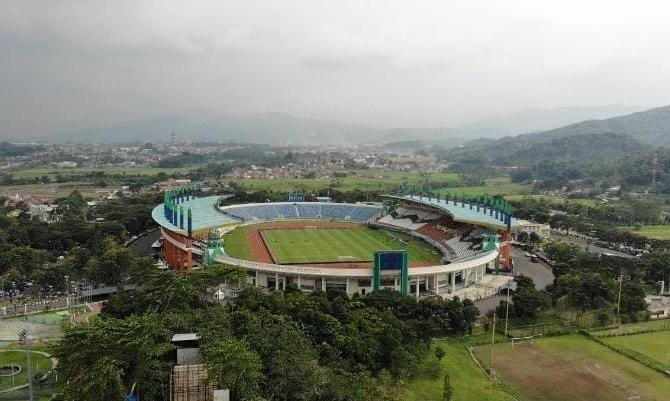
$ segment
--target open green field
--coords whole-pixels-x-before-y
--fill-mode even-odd
[[[0,391],[4,390],[20,385],[27,383],[28,374],[27,373],[27,368],[26,353],[22,351],[6,350],[0,350],[0,366],[5,365],[19,365],[22,371],[12,377],[0,377]],[[31,368],[33,374],[40,373],[44,373],[52,368],[52,363],[50,358],[39,353],[31,352],[30,356]]]
[[[404,401],[438,401],[442,399],[443,379],[445,372],[449,373],[452,385],[454,389],[453,401],[478,401],[482,400],[493,401],[510,401],[514,399],[496,386],[491,386],[486,373],[477,366],[470,356],[462,341],[452,338],[434,340],[430,351],[426,356],[419,370],[417,377],[408,382],[400,399]],[[428,367],[430,360],[435,360],[434,350],[438,345],[446,351],[446,355],[439,363],[441,370],[437,376],[431,373]]]
[[[517,345],[513,347],[508,344],[497,344],[494,348],[494,368],[500,380],[511,389],[520,400],[564,401],[571,400],[590,400],[594,401],[639,399],[644,400],[667,400],[670,389],[670,379],[662,374],[580,335],[571,335],[536,340],[531,344]],[[490,346],[479,346],[474,349],[484,363],[489,363]]]
[[[458,193],[459,195],[478,196],[485,195],[489,196],[498,195],[521,195],[530,194],[531,186],[525,184],[513,183],[508,176],[501,176],[499,177],[495,177],[484,180],[484,185],[480,186],[459,186],[444,188],[439,190],[441,196],[446,193],[451,194]]]
[[[629,349],[642,354],[647,357],[664,365],[666,369],[670,370],[670,330],[666,331],[660,331],[648,333],[603,338],[602,341],[608,344]]]
[[[670,329],[670,319],[661,319],[657,320],[651,320],[643,322],[624,324],[616,328],[605,330],[591,332],[592,335],[597,336],[613,335],[632,334],[653,330]]]
[[[285,264],[338,262],[367,262],[372,261],[374,251],[385,250],[407,249],[409,253],[410,263],[433,262],[437,263],[441,255],[428,244],[422,241],[408,238],[402,240],[409,242],[406,244],[400,241],[401,234],[384,230],[374,230],[362,227],[358,228],[273,229],[262,230],[262,236],[276,263]]]
[[[665,240],[670,240],[670,225],[646,225],[648,226],[634,227],[620,227],[619,229],[624,231],[628,231],[636,234],[642,236],[652,239]]]
[[[85,197],[98,197],[103,193],[108,193],[112,191],[120,189],[120,186],[114,186],[110,185],[102,187],[93,185],[91,183],[75,182],[70,182],[66,183],[33,184],[23,185],[18,185],[0,186],[0,196],[5,196],[19,194],[41,195],[56,198],[68,196],[72,191],[77,190]]]
[[[416,185],[426,181],[443,185],[454,185],[460,182],[460,177],[454,173],[427,173],[390,171],[374,169],[369,170],[358,170],[347,172],[347,177],[337,178],[310,179],[306,178],[288,179],[248,179],[224,180],[225,182],[233,181],[242,186],[247,190],[268,190],[278,192],[284,192],[298,190],[310,191],[332,189],[345,192],[354,190],[367,191],[389,191],[398,187],[405,182]]]
[[[506,195],[505,198],[510,201],[516,201],[526,199],[532,199],[541,201],[549,205],[555,206],[570,205],[568,204],[577,205],[581,205],[587,207],[595,207],[601,204],[600,200],[594,199],[570,199],[562,197],[557,196],[541,195],[536,194],[530,195],[516,194],[514,195]]]
[[[162,172],[168,174],[187,172],[199,166],[190,167],[172,168],[146,167],[85,167],[63,168],[44,166],[41,167],[37,167],[12,171],[11,174],[14,178],[33,178],[45,176],[54,177],[58,175],[64,176],[71,175],[88,174],[100,172],[110,175],[119,175],[136,176],[155,175]]]

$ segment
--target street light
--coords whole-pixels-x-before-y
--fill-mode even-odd
[[[28,387],[29,393],[29,400],[33,401],[33,397],[32,378],[30,357],[29,342],[29,332],[27,328],[25,328],[20,331],[18,335],[19,339],[19,343],[24,346],[26,354],[27,364]]]

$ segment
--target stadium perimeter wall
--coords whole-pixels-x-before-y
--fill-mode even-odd
[[[304,291],[326,290],[332,288],[344,290],[349,295],[372,292],[372,268],[311,266],[305,265],[282,265],[270,263],[264,263],[234,258],[227,255],[221,255],[214,258],[217,262],[240,267],[246,270],[249,276],[249,283],[259,288],[284,289],[288,284],[293,284]],[[479,283],[486,274],[487,270],[493,270],[500,253],[496,250],[453,261],[453,263],[422,267],[413,267],[409,269],[410,293],[417,297],[432,295],[448,296],[463,288]],[[203,255],[202,243],[162,226],[161,231],[163,242],[163,257],[170,267],[180,270],[192,268],[193,264],[193,257]],[[384,271],[382,275],[381,288],[400,290],[400,271]],[[440,244],[418,233],[407,232],[425,241],[436,247],[446,255],[451,254]],[[260,221],[247,221],[234,226],[256,224]],[[287,222],[293,219],[279,219]]]

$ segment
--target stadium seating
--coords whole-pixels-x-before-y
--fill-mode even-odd
[[[377,221],[379,223],[398,228],[402,230],[408,230],[415,231],[420,229],[426,223],[416,223],[412,220],[408,218],[395,218],[390,214],[386,216]]]
[[[360,222],[367,222],[379,213],[379,208],[354,204],[334,203],[276,203],[258,204],[238,205],[225,207],[220,210],[229,215],[245,221],[260,221],[280,219],[330,219]]]

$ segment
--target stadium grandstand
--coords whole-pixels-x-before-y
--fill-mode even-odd
[[[211,262],[238,266],[246,270],[252,285],[270,289],[283,289],[292,284],[304,291],[312,291],[339,288],[350,294],[370,292],[378,288],[402,289],[418,297],[439,295],[443,297],[458,296],[475,299],[493,295],[510,281],[513,262],[509,255],[510,230],[517,224],[508,205],[502,201],[489,199],[443,199],[413,195],[389,195],[383,197],[384,202],[371,204],[320,202],[277,202],[221,205],[230,201],[228,196],[196,197],[197,187],[187,187],[165,193],[164,203],[153,209],[152,216],[161,227],[161,259],[166,265],[175,270],[201,269]],[[409,250],[410,255],[406,278],[394,270],[383,270],[374,278],[373,253],[396,248],[412,249],[410,242],[423,242],[428,259],[420,260]],[[239,237],[250,250],[242,257],[232,252],[232,232],[245,232]],[[363,239],[377,245],[383,244],[384,249],[360,249]],[[314,253],[311,259],[297,254],[301,249]],[[353,250],[341,249],[342,244],[349,244]],[[296,238],[291,230],[302,230]],[[276,244],[283,241],[289,244]]]

